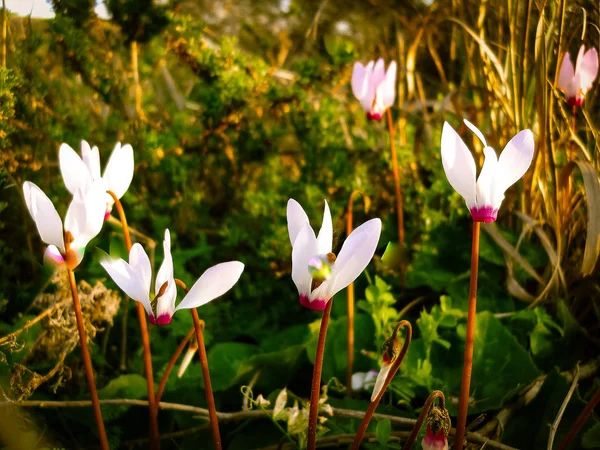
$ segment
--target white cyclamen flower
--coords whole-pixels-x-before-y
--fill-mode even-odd
[[[473,156],[463,141],[453,128],[445,121],[441,139],[441,153],[443,166],[448,180],[452,187],[464,198],[474,221],[481,222],[491,222],[495,221],[506,190],[521,178],[529,168],[534,154],[534,141],[532,132],[528,129],[521,131],[508,142],[498,159],[493,148],[488,146],[482,133],[472,124],[466,120],[464,122],[483,143],[485,160],[480,174],[476,182],[476,166]]]
[[[298,290],[301,304],[309,309],[318,310],[324,310],[328,301],[338,292],[346,287],[360,275],[372,259],[378,243],[381,231],[381,219],[371,219],[357,228],[348,236],[336,258],[332,251],[333,235],[332,220],[327,201],[325,205],[322,227],[317,238],[310,224],[309,220],[304,210],[296,200],[290,199],[287,206],[287,216],[289,237],[292,244],[292,278]]]
[[[150,260],[143,248],[138,242],[131,247],[129,255],[129,262],[119,259],[107,258],[100,262],[112,279],[130,298],[141,303],[144,307],[151,323],[158,325],[170,324],[173,314],[178,310],[196,308],[222,295],[232,288],[242,274],[244,266],[241,262],[235,261],[218,264],[205,271],[192,287],[179,304],[175,307],[177,292],[174,277],[171,250],[170,234],[167,228],[164,237],[163,245],[164,253],[164,260],[156,276],[154,293],[150,293],[152,276]]]
[[[582,45],[579,51],[575,67],[571,63],[570,56],[568,52],[564,55],[559,74],[558,82],[558,86],[564,93],[570,106],[582,106],[586,92],[590,89],[597,75],[598,69],[598,54],[595,48],[591,48],[586,53],[585,46]]]
[[[128,144],[123,146],[117,143],[109,159],[103,174],[101,172],[99,151],[97,147],[90,148],[89,144],[84,139],[81,143],[81,158],[68,144],[62,144],[59,151],[60,168],[65,185],[70,192],[74,194],[77,189],[81,188],[85,189],[94,181],[99,180],[103,182],[105,191],[111,191],[120,199],[126,192],[132,180],[134,169],[133,148]],[[114,203],[113,197],[106,193],[105,219],[108,219]]]
[[[375,382],[377,378],[379,371],[373,369],[366,372],[357,372],[352,374],[351,381],[351,386],[353,391],[369,390],[374,387]]]
[[[371,61],[364,67],[360,62],[356,62],[353,69],[351,84],[354,96],[359,100],[369,119],[376,120],[380,120],[384,114],[385,110],[393,105],[395,98],[396,74],[397,69],[395,60],[391,62],[386,73],[384,60],[380,58],[377,62]]]
[[[41,238],[48,246],[44,254],[44,260],[53,262],[58,265],[65,264],[72,270],[79,265],[83,257],[86,245],[99,233],[102,227],[105,208],[103,185],[99,182],[93,183],[86,190],[80,189],[76,191],[66,213],[64,224],[52,202],[40,188],[32,182],[26,181],[23,185],[23,191],[27,207],[35,223]]]

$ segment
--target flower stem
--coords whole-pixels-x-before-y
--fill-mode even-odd
[[[464,357],[461,388],[459,399],[459,409],[456,429],[455,446],[455,450],[462,450],[466,429],[466,425],[469,397],[473,357],[475,327],[476,315],[476,302],[478,271],[480,222],[473,221],[473,227],[470,284],[469,295],[467,325]]]
[[[155,396],[150,342],[145,310],[141,303],[135,302],[139,321],[143,347],[144,351],[144,364],[147,382],[147,387],[149,407],[150,445],[153,450],[160,450],[160,438],[158,426],[158,408]],[[108,190],[107,192],[113,199],[118,212],[122,227],[125,242],[128,253],[132,246],[131,239],[124,210],[120,201],[113,191]]]
[[[216,450],[221,450],[222,447],[217,414],[211,383],[207,357],[203,335],[204,322],[200,320],[196,309],[192,307],[191,312],[194,323],[194,328],[195,330],[201,364],[205,388],[205,393],[209,415],[211,430],[214,446]],[[186,295],[188,291],[187,287],[183,281],[179,279],[175,279],[175,283],[182,288]]]
[[[87,345],[87,341],[81,308],[74,274],[71,269],[67,269],[72,296],[78,331],[83,361],[94,413],[96,424],[98,431],[101,447],[104,450],[108,450],[109,446],[106,433],[95,383],[95,379],[89,350]]]
[[[571,197],[572,182],[571,175],[567,179],[566,186],[563,203],[564,209],[564,220],[566,221],[568,218],[568,210],[570,195]],[[571,138],[571,142],[568,150],[567,157],[567,163],[573,162],[575,158],[574,159],[575,147],[575,140]],[[574,135],[576,131],[576,121],[577,107],[573,104],[571,112],[571,129]]]
[[[419,432],[426,417],[434,401],[439,397],[442,408],[445,409],[445,398],[443,393],[439,390],[435,390],[428,396],[418,417],[416,422],[411,431],[411,433],[407,439],[403,447],[403,450],[411,450],[418,436]]]
[[[324,354],[327,330],[332,304],[333,299],[330,299],[327,303],[326,307],[323,313],[318,340],[312,382],[311,395],[309,407],[310,407],[307,450],[316,450],[316,433],[318,414],[318,409],[320,394],[323,358]]]
[[[591,399],[586,406],[561,442],[557,450],[565,450],[580,430],[596,407],[600,402],[600,387]]]
[[[395,187],[395,191],[397,215],[397,222],[399,241],[402,247],[404,247],[405,241],[403,206],[403,198],[400,184],[399,171],[395,143],[395,134],[392,116],[390,108],[386,109],[388,126],[389,133],[391,157],[394,183]],[[404,264],[402,264],[400,268],[400,273],[401,283],[403,287],[405,283],[404,276]]]
[[[355,304],[354,293],[354,283],[350,283],[347,288],[347,312],[348,316],[347,353],[346,389],[346,394],[348,398],[351,397],[352,391],[352,377],[354,353],[354,308]],[[362,194],[362,191],[354,190],[349,197],[347,217],[346,236],[350,235],[353,229],[353,204],[356,194]]]
[[[387,388],[396,374],[408,350],[412,337],[412,327],[409,321],[403,320],[396,325],[393,336],[396,336],[401,327],[405,327],[407,331],[406,337],[402,348],[400,352],[393,362],[385,381],[380,391],[373,401],[372,400],[359,426],[352,446],[352,450],[358,450],[363,439],[371,419],[377,407]]]
[[[155,396],[157,405],[159,405],[163,393],[170,374],[177,360],[183,351],[186,346],[188,342],[195,333],[195,327],[192,327],[185,336],[182,340],[172,356],[160,381],[158,389]]]

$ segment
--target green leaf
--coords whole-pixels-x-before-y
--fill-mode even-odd
[[[228,342],[230,343],[220,343],[213,346],[208,352],[207,357],[211,374],[218,374],[218,376],[211,377],[212,386],[214,391],[220,391],[225,390],[237,384],[239,378],[245,371],[243,370],[244,364],[248,362],[252,357],[258,353],[258,348],[252,345],[240,343]]]
[[[392,431],[391,422],[389,419],[382,419],[377,422],[376,431],[376,436],[377,442],[383,446],[385,446],[388,442]]]
[[[147,383],[145,378],[138,374],[128,374],[119,376],[111,381],[103,388],[97,391],[100,399],[128,398],[129,399],[140,399],[147,398]],[[132,407],[125,405],[104,405],[101,410],[105,421],[109,421],[116,420]]]
[[[589,430],[583,434],[582,443],[583,448],[600,448],[600,423],[595,423]]]

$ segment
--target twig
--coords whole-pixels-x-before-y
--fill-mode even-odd
[[[0,402],[0,408],[15,406],[27,408],[52,408],[75,407],[90,407],[92,402],[88,400],[68,401],[44,401],[26,400],[24,401],[8,401]],[[272,410],[249,410],[233,412],[216,412],[220,422],[234,422],[252,419],[260,419],[272,414]],[[189,405],[166,402],[160,402],[160,410],[172,410],[191,413],[204,420],[208,419],[209,413],[207,409]],[[466,435],[467,441],[481,445],[486,444],[488,448],[500,450],[518,450],[511,447],[490,439],[479,433],[471,432]],[[145,400],[127,399],[103,399],[98,402],[102,405],[123,405],[145,407],[149,407],[149,402]],[[417,420],[393,415],[376,413],[372,415],[376,420],[389,419],[393,424],[413,427]],[[363,411],[340,408],[332,408],[334,416],[341,417],[359,419],[365,415]],[[328,412],[322,410],[321,414],[330,416]],[[456,430],[452,428],[449,434],[454,435]]]
[[[569,390],[562,404],[550,429],[549,438],[547,448],[547,450],[552,450],[555,436],[559,425],[565,410],[578,384],[579,378],[579,367],[577,364],[575,375],[573,381]]]
[[[565,450],[577,434],[588,418],[600,401],[600,388],[598,388],[591,400],[588,403],[575,422],[571,427],[569,431],[560,444],[557,450]]]

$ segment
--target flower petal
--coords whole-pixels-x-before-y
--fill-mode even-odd
[[[62,265],[65,261],[63,257],[58,249],[55,245],[49,245],[46,249],[44,253],[44,257],[43,258],[44,264],[55,265]]]
[[[382,225],[380,219],[376,218],[366,222],[354,230],[345,241],[335,262],[333,268],[333,272],[329,281],[331,290],[329,298],[333,297],[336,293],[345,288],[357,278],[364,270],[370,262],[373,257],[379,241]]]
[[[569,53],[567,52],[563,57],[562,63],[560,69],[558,81],[558,85],[559,89],[563,90],[568,96],[567,91],[570,91],[574,76],[575,72],[573,66],[571,62]]]
[[[133,270],[130,265],[121,259],[104,258],[100,263],[108,273],[112,279],[122,291],[135,301],[142,303],[148,315],[152,315],[152,310],[149,297],[143,284],[144,282],[140,274]]]
[[[166,282],[168,283],[167,287],[170,287],[170,285],[174,284],[174,275],[173,262],[171,252],[171,242],[170,233],[168,229],[166,229],[164,235],[163,246],[164,254],[164,258],[160,268],[157,274],[155,282],[155,295],[159,292],[163,284]]]
[[[332,220],[330,210],[327,202],[325,199],[325,204],[322,225],[317,238],[317,253],[322,255],[323,254],[327,254],[332,251],[333,235]]]
[[[105,202],[105,193],[102,180],[95,180],[89,187],[85,193],[81,188],[75,193],[67,211],[65,218],[65,229],[71,233],[78,247],[83,247],[100,232],[104,222]]]
[[[495,184],[496,194],[501,201],[506,190],[523,176],[530,166],[534,155],[534,140],[533,133],[527,129],[520,132],[510,140],[500,155],[496,171]]]
[[[379,85],[379,84],[383,82],[385,78],[385,63],[383,58],[379,58],[375,64],[373,70],[371,78],[369,84],[374,91]]]
[[[483,144],[485,148],[487,145],[487,143],[483,134],[477,127],[466,119],[464,119],[464,122],[467,127],[476,135]]]
[[[291,244],[293,245],[300,231],[306,223],[309,223],[309,219],[305,212],[301,206],[297,201],[293,199],[289,199],[287,206],[287,215],[288,231],[290,239]]]
[[[383,111],[384,110],[392,106],[393,106],[395,100],[396,80],[397,66],[395,61],[392,61],[389,66],[384,79],[377,87],[376,96],[377,101],[380,105]]]
[[[382,389],[392,365],[390,364],[383,363],[381,369],[378,374],[372,394],[371,401],[374,401],[377,397]]]
[[[476,205],[476,184],[475,175],[476,171],[475,162],[469,150],[455,130],[445,121],[443,128],[441,142],[441,152],[443,167],[450,185],[465,199],[468,208],[470,209]]]
[[[359,100],[363,108],[367,113],[371,111],[375,97],[375,86],[373,86],[373,72],[374,62],[370,61],[365,67],[364,82],[364,91],[362,96]]]
[[[137,273],[142,282],[145,291],[148,298],[150,297],[150,290],[152,277],[152,273],[150,260],[144,249],[139,243],[135,243],[131,248],[129,255],[129,264],[133,270]]]
[[[80,188],[85,189],[90,183],[91,185],[92,178],[87,166],[78,154],[67,144],[61,144],[59,151],[59,161],[60,169],[66,188],[72,195]]]
[[[300,294],[310,295],[312,280],[309,270],[308,264],[311,258],[317,254],[317,241],[314,232],[309,223],[305,224],[297,236],[293,244],[292,255],[292,278]]]
[[[591,86],[597,75],[598,69],[598,54],[595,48],[591,48],[586,52],[578,63],[577,72],[580,78],[581,89],[585,92],[590,89]]]
[[[485,157],[483,166],[480,174],[477,180],[476,186],[477,200],[477,207],[480,208],[486,206],[494,206],[494,185],[498,159],[493,147],[486,146],[484,149],[484,153]]]
[[[132,146],[128,144],[121,147],[121,143],[117,143],[111,155],[104,172],[103,178],[106,183],[107,190],[111,190],[120,199],[128,189],[132,180],[134,172],[134,158]]]
[[[363,98],[366,93],[367,86],[366,81],[367,81],[366,72],[366,67],[361,64],[359,61],[354,64],[351,82],[352,91],[354,95],[359,101]]]
[[[160,319],[160,318],[169,317],[169,321],[165,323],[169,323],[171,318],[175,311],[175,306],[177,294],[177,288],[175,283],[172,278],[168,283],[167,287],[163,294],[157,299],[156,308],[156,317]]]
[[[90,146],[87,141],[83,140],[81,142],[81,147],[82,159],[89,171],[91,175],[93,180],[97,180],[101,177],[100,172],[100,160],[99,151],[97,147],[90,148]]]
[[[216,265],[206,270],[191,288],[188,293],[177,307],[176,310],[194,308],[201,306],[224,294],[232,288],[239,279],[244,269],[244,264],[238,261],[231,261]]]
[[[42,241],[50,245],[55,245],[61,252],[64,251],[64,242],[63,225],[59,215],[52,202],[40,188],[32,182],[26,181],[23,185],[23,191],[27,207],[36,225]]]

